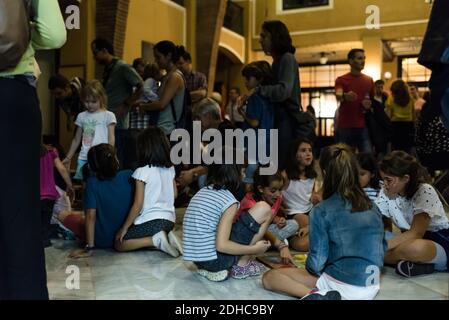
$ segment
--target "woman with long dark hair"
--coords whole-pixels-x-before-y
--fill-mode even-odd
[[[288,152],[289,146],[293,139],[299,137],[309,137],[310,130],[308,128],[309,123],[305,122],[301,112],[300,97],[301,93],[298,68],[298,64],[294,55],[296,50],[293,46],[291,37],[285,24],[280,21],[265,21],[262,26],[262,30],[260,34],[260,43],[265,54],[272,56],[273,60],[272,68],[275,79],[275,84],[271,85],[263,85],[254,90],[275,104],[275,128],[278,129],[278,139],[279,165],[282,170],[285,165],[285,156]]]
[[[391,86],[391,91],[392,95],[388,98],[385,104],[387,112],[391,120],[392,126],[392,150],[401,150],[410,153],[414,139],[414,101],[411,96],[407,84],[402,80],[395,80]]]

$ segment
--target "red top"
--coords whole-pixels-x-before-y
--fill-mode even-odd
[[[244,198],[241,200],[239,210],[234,218],[234,223],[237,221],[242,212],[246,211],[253,207],[257,202],[259,202],[254,199],[254,193],[251,192],[246,194]],[[279,210],[283,200],[283,198],[281,194],[272,207],[273,217],[277,215],[277,213]]]
[[[366,95],[370,95],[371,100],[374,96],[374,83],[372,78],[363,74],[357,76],[349,73],[337,78],[335,86],[336,90],[339,88],[343,89],[344,94],[352,91],[356,93],[358,97],[356,101],[352,102],[343,100],[340,105],[338,113],[338,119],[337,128],[365,128],[365,118],[362,103]]]
[[[59,197],[59,193],[57,192],[54,177],[54,162],[57,157],[58,159],[58,154],[56,149],[50,148],[45,154],[41,156],[40,161],[40,196],[41,200],[44,199],[57,200]]]

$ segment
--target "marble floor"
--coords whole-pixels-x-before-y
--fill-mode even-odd
[[[49,294],[51,299],[80,300],[210,300],[289,300],[293,298],[263,290],[261,283],[261,276],[242,280],[230,279],[220,283],[214,283],[196,274],[194,264],[183,261],[181,257],[175,259],[162,252],[155,250],[144,250],[128,253],[117,253],[112,250],[96,250],[93,256],[85,259],[72,259],[67,256],[76,246],[74,241],[52,240],[53,246],[46,249],[46,258]],[[381,289],[376,299],[385,300],[449,300],[449,273],[440,273],[408,279],[397,276],[392,268],[384,268],[381,278]],[[181,229],[178,224],[175,231],[180,235]],[[79,283],[74,281],[79,270]]]

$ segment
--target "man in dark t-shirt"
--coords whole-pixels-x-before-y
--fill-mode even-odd
[[[337,142],[343,142],[357,149],[361,152],[371,152],[372,150],[368,131],[365,121],[365,113],[372,108],[372,100],[374,96],[374,83],[372,78],[366,75],[362,74],[365,64],[366,57],[363,49],[352,49],[348,55],[348,61],[351,67],[351,72],[336,79],[335,87],[337,99],[340,103],[336,125],[337,129]]]

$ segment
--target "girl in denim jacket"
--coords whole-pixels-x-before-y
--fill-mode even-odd
[[[338,144],[323,150],[320,163],[324,171],[323,201],[312,209],[310,216],[310,250],[306,263],[306,270],[297,268],[272,270],[264,274],[263,285],[267,289],[310,300],[359,299],[373,299],[379,291],[379,277],[386,247],[384,236],[383,225],[380,212],[372,203],[359,184],[357,161],[354,155],[346,145]]]

